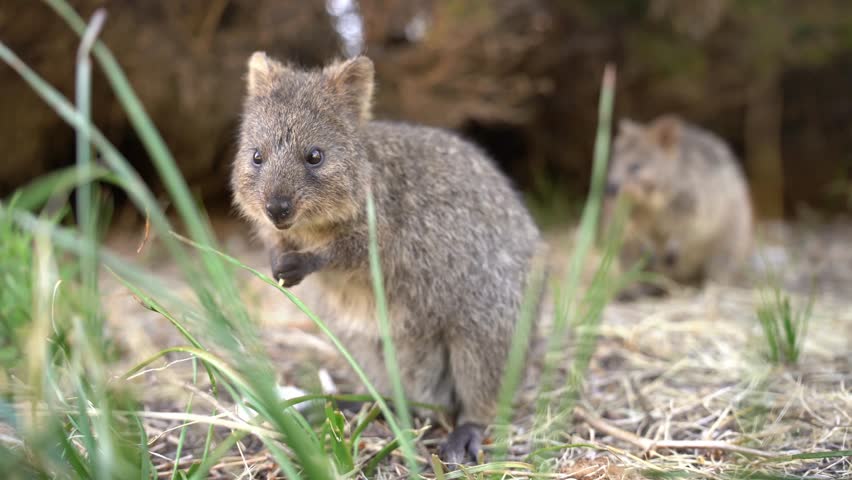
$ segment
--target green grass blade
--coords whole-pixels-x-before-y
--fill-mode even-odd
[[[89,466],[80,452],[77,448],[68,438],[65,431],[58,426],[54,430],[52,437],[58,439],[62,450],[63,456],[68,462],[78,478],[83,479],[94,478],[89,469]]]
[[[160,303],[141,289],[108,267],[107,268],[120,283],[130,290],[133,295],[140,300],[145,307],[156,312],[168,320],[178,331],[185,338],[196,348],[206,350],[198,339],[184,326]]]
[[[12,197],[3,200],[18,209],[27,210],[36,210],[45,204],[51,197],[68,192],[79,185],[94,181],[101,181],[113,184],[120,185],[119,179],[106,169],[96,166],[92,166],[87,177],[81,177],[77,166],[70,166],[50,172],[35,179],[20,188],[13,194],[14,202]]]
[[[285,475],[285,478],[297,480],[302,478],[297,471],[287,455],[279,445],[273,441],[263,438],[263,442]],[[314,477],[320,470],[309,464],[305,466],[307,478],[311,479],[316,478],[327,478],[331,479],[335,477],[331,472],[321,473],[324,476]],[[321,459],[326,463],[326,457],[322,454]]]
[[[397,437],[382,448],[369,460],[363,469],[364,475],[368,478],[374,478],[378,464],[395,450],[399,447],[401,437]]]
[[[140,480],[149,480],[153,478],[152,473],[155,469],[152,463],[151,457],[148,448],[148,440],[147,433],[141,420],[137,415],[134,417],[140,438],[139,448],[141,469],[140,470]]]
[[[155,361],[171,353],[187,353],[199,358],[215,368],[243,390],[250,391],[251,389],[247,379],[239,372],[222,359],[207,351],[193,347],[183,346],[177,346],[164,349],[137,364],[120,377],[126,379],[136,374]]]
[[[571,416],[582,389],[582,382],[588,369],[596,344],[601,317],[604,309],[615,292],[610,284],[608,276],[617,248],[610,247],[590,286],[584,302],[584,310],[577,325],[577,334],[576,351],[566,381],[567,391],[561,398],[561,402],[558,410],[562,415]]]
[[[394,403],[398,413],[402,429],[404,429],[403,435],[398,437],[411,475],[416,475],[419,470],[415,457],[415,450],[412,440],[408,435],[412,424],[409,410],[401,378],[389,320],[382,274],[377,234],[377,223],[375,207],[372,193],[368,192],[366,205],[369,234],[369,263],[376,303],[376,312],[383,348],[384,359],[393,392]]]
[[[345,436],[345,428],[346,420],[342,413],[332,408],[331,402],[327,402],[325,408],[326,416],[326,420],[324,428],[326,443],[337,465],[339,471],[346,472],[350,471],[354,469],[354,463],[349,444]]]
[[[507,358],[498,396],[495,426],[496,449],[493,458],[505,458],[509,445],[509,431],[512,414],[512,404],[515,394],[518,390],[521,378],[524,372],[527,354],[540,304],[546,279],[546,270],[536,262],[532,267],[528,285],[526,287],[520,314]]]
[[[758,307],[757,314],[758,319],[762,328],[767,345],[768,351],[767,356],[771,363],[778,363],[780,358],[777,337],[775,333],[774,317],[771,309],[767,305]]]
[[[431,457],[431,463],[434,475],[436,480],[445,480],[444,470],[444,466],[437,454],[433,454]]]
[[[97,447],[97,441],[93,432],[90,420],[87,414],[88,406],[88,399],[85,390],[79,383],[78,378],[77,393],[77,398],[76,407],[77,405],[76,417],[69,417],[69,421],[80,434],[84,446],[87,453],[87,460],[90,466],[94,466],[93,473],[95,478],[99,477],[99,451]]]
[[[127,288],[148,308],[156,312],[168,320],[178,331],[194,347],[202,350],[206,350],[193,334],[163,306],[152,297],[111,269],[107,266],[107,270],[113,273],[114,277]],[[208,376],[214,396],[218,390],[215,376],[210,368],[207,364],[202,362],[207,372]]]
[[[372,422],[376,420],[381,412],[380,408],[375,404],[366,414],[364,417],[353,430],[351,436],[351,441],[354,447],[357,447],[357,443],[360,437],[363,432]]]
[[[83,301],[89,305],[97,304],[97,260],[96,219],[94,213],[92,186],[87,179],[92,177],[92,160],[90,126],[91,122],[91,95],[92,69],[89,55],[93,44],[102,29],[106,16],[104,9],[99,9],[93,14],[91,22],[84,32],[77,54],[76,81],[76,102],[78,112],[82,120],[76,128],[76,147],[78,174],[77,205],[77,220],[83,231],[87,247],[81,258],[81,270],[84,292],[88,297]],[[90,333],[99,334],[94,327]]]
[[[197,470],[191,475],[189,480],[201,480],[208,477],[209,470],[222,458],[243,438],[249,434],[245,431],[233,431],[230,435],[217,445],[217,446],[210,454],[203,458],[201,463]]]
[[[181,428],[175,453],[174,460],[174,464],[171,477],[172,480],[178,480],[178,475],[181,455],[182,453],[184,444],[186,440],[187,426],[185,423]],[[192,405],[194,397],[194,393],[190,392],[186,407],[184,411],[188,414],[192,412]],[[193,384],[197,384],[197,366],[198,362],[196,358],[193,358],[193,371],[192,380]]]
[[[202,465],[206,463],[210,455],[214,432],[214,426],[212,423],[208,428],[205,440],[201,457],[201,463]],[[210,415],[216,415],[218,411],[214,410]]]
[[[601,208],[609,154],[611,120],[614,100],[615,80],[615,68],[608,64],[604,73],[600,98],[598,116],[598,125],[595,144],[592,176],[590,190],[582,215],[575,245],[569,263],[569,267],[562,285],[561,298],[558,299],[552,329],[546,351],[549,357],[564,348],[568,319],[580,279],[584,262],[595,239]],[[547,362],[542,373],[541,385],[542,391],[548,391],[554,383],[555,367],[551,362]],[[538,405],[538,412],[546,411],[547,399],[543,396]]]
[[[78,176],[77,203],[77,220],[83,232],[84,248],[80,257],[83,303],[91,309],[84,322],[75,322],[76,329],[93,349],[103,344],[101,319],[98,311],[97,274],[98,268],[96,230],[96,213],[93,203],[92,185],[84,180],[91,177],[92,164],[91,151],[91,90],[92,72],[89,54],[93,43],[104,25],[105,15],[104,10],[97,10],[85,30],[77,52],[76,71],[76,106],[81,122],[75,126]],[[105,479],[115,474],[114,460],[116,448],[109,424],[110,416],[91,418],[87,414],[89,402],[87,390],[91,387],[93,396],[92,403],[105,410],[109,410],[109,402],[104,396],[107,392],[101,376],[92,374],[103,361],[96,353],[88,352],[80,345],[72,354],[72,370],[77,390],[78,426],[86,446],[87,460],[94,468],[95,477]]]

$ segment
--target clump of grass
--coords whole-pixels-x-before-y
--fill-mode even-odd
[[[767,348],[766,355],[769,361],[775,364],[795,365],[799,360],[803,344],[811,318],[813,303],[812,296],[803,307],[797,308],[793,306],[790,296],[782,292],[780,288],[776,287],[768,298],[765,296],[757,307],[756,316],[761,326]]]
[[[2,218],[0,222],[0,278],[0,364],[9,369],[21,356],[22,352],[19,342],[20,330],[30,324],[32,290],[31,286],[32,250],[32,236],[20,228],[7,218]]]

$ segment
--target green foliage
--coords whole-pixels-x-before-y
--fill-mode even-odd
[[[401,426],[406,430],[411,430],[411,420],[407,400],[405,395],[392,337],[383,282],[377,233],[377,222],[374,201],[371,193],[367,195],[367,213],[369,232],[369,259],[373,288],[375,293],[377,316],[383,347],[383,357],[386,364],[388,377],[391,382],[395,406],[400,415]],[[412,440],[407,434],[398,438],[402,445],[412,473],[416,474],[419,469],[417,464],[414,460],[415,452]]]
[[[0,422],[17,427],[22,443],[20,448],[10,448],[4,443],[0,448],[0,465],[14,477],[18,474],[57,478],[136,477],[150,463],[147,456],[143,459],[137,452],[144,434],[138,421],[116,412],[139,410],[136,402],[123,385],[106,383],[104,371],[112,344],[105,340],[94,330],[99,324],[80,320],[97,318],[96,307],[80,301],[79,264],[72,258],[62,259],[64,269],[57,268],[55,254],[45,234],[55,223],[42,221],[43,228],[34,233],[14,224],[8,208],[4,206],[0,210],[0,246],[6,249],[13,245],[26,245],[26,250],[3,258],[7,273],[14,269],[18,278],[10,277],[26,289],[4,289],[4,306],[15,315],[3,316],[4,329],[11,322],[19,322],[19,329],[3,339],[17,355],[2,365],[4,372],[14,373],[17,378],[30,380],[22,393],[16,388],[2,391],[10,403],[2,403]],[[31,417],[22,416],[21,404],[27,404]],[[35,424],[36,428],[20,429]]]
[[[813,297],[810,298],[805,306],[801,308],[796,308],[792,305],[790,297],[782,292],[779,288],[775,288],[769,298],[764,297],[756,312],[757,319],[760,323],[767,347],[767,359],[774,364],[785,364],[792,365],[798,362],[809,322],[810,324],[813,302]]]
[[[20,334],[21,329],[29,324],[32,317],[32,288],[31,284],[32,274],[32,236],[18,227],[8,218],[1,218],[0,223],[0,364],[5,368],[10,368],[21,357]]]

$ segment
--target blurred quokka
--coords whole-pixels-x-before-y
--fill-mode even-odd
[[[368,259],[367,193],[372,191],[377,214],[377,234],[392,333],[405,392],[411,400],[444,406],[456,416],[456,426],[440,450],[445,462],[463,462],[479,449],[484,427],[493,420],[502,374],[534,258],[541,247],[538,229],[509,182],[478,148],[452,134],[437,129],[370,120],[375,68],[366,56],[332,64],[320,70],[303,70],[277,61],[258,51],[248,60],[247,91],[242,118],[238,152],[233,165],[232,186],[237,207],[251,221],[269,249],[273,275],[291,288],[314,274],[334,312],[328,322],[384,394],[391,393],[378,327]]]
[[[621,268],[628,269],[644,258],[647,262],[646,270],[659,273],[679,283],[698,284],[707,279],[724,282],[731,280],[748,258],[752,242],[752,208],[745,178],[731,151],[722,139],[673,115],[664,115],[644,126],[626,119],[621,121],[615,141],[608,179],[606,210],[611,218],[616,200],[623,196],[631,206],[624,228],[624,242],[620,257]]]

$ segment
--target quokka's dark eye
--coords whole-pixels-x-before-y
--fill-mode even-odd
[[[638,163],[633,163],[628,166],[628,172],[629,174],[633,174],[637,173],[640,169],[642,164]]]
[[[263,158],[259,150],[258,149],[254,149],[253,158],[252,156],[252,161],[255,166],[260,166],[263,162]]]
[[[318,166],[323,162],[324,158],[323,151],[316,147],[312,147],[308,152],[306,156],[305,160],[309,165],[314,167]]]

